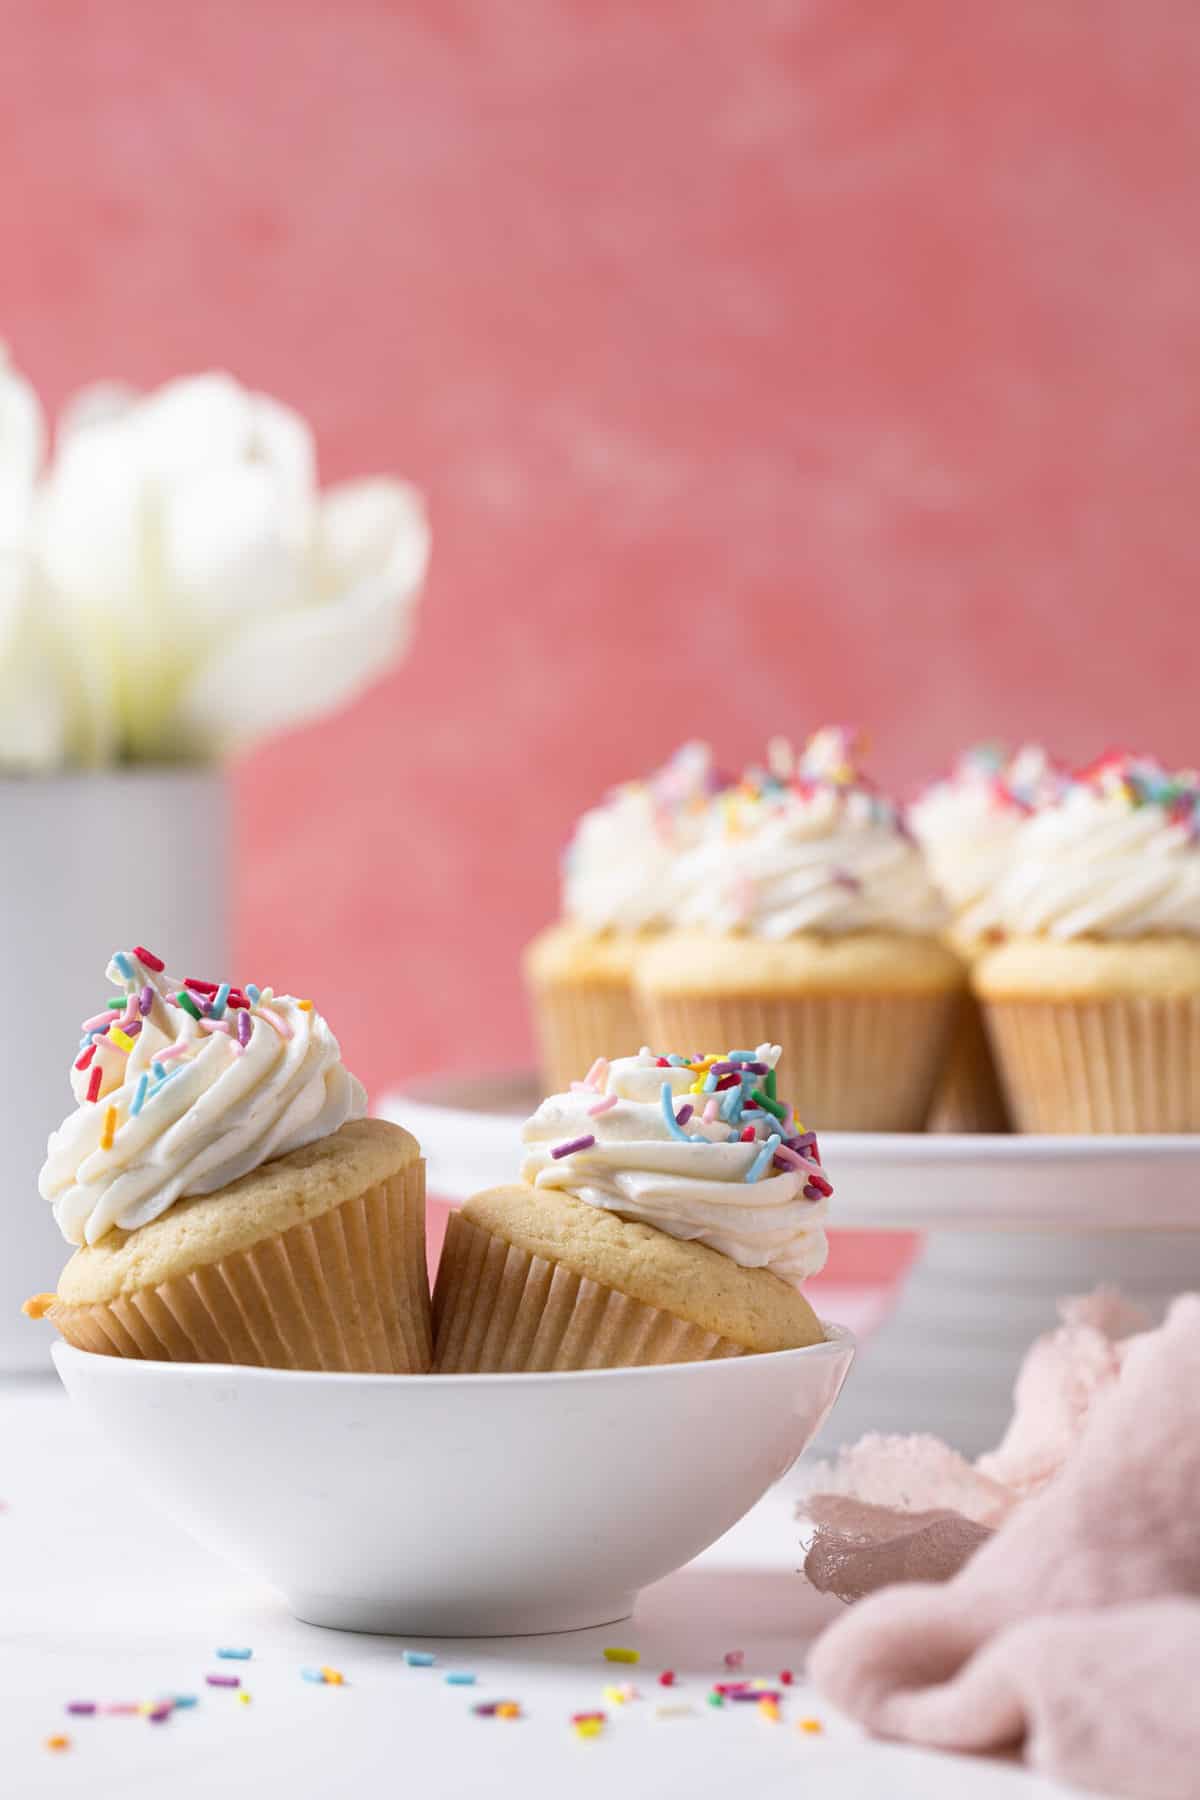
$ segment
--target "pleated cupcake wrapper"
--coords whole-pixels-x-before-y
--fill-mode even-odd
[[[1115,996],[1093,1000],[984,1000],[985,1017],[1016,1125],[1023,1132],[1068,1133],[1194,1132],[1200,1129],[1200,997]]]
[[[48,1314],[67,1341],[85,1350],[131,1358],[351,1372],[418,1373],[429,1370],[432,1352],[431,1309],[425,1253],[423,1162],[417,1161],[387,1181],[349,1198],[327,1212],[191,1273],[132,1293],[109,1304],[53,1304]]]
[[[702,1053],[774,1043],[782,1045],[781,1088],[795,1100],[800,1117],[818,1130],[917,1130],[924,1125],[961,995],[951,992],[916,995],[763,995],[699,996],[646,992],[640,996],[649,1042],[661,1052]]]
[[[745,1354],[742,1346],[669,1313],[637,1301],[514,1246],[456,1214],[451,1215],[434,1297],[435,1373],[520,1372],[639,1366],[718,1359]]]
[[[1009,1115],[1000,1078],[979,1003],[973,995],[964,995],[928,1120],[928,1130],[943,1133],[1003,1132],[1009,1128]]]
[[[610,1057],[636,1054],[644,1039],[631,989],[625,983],[569,982],[559,981],[531,984],[531,996],[543,1081],[548,1092],[566,1092],[572,1080],[582,1080],[598,1056]]]

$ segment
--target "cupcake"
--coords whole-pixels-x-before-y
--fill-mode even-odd
[[[526,1152],[520,1182],[479,1195],[451,1218],[434,1298],[436,1370],[447,1371],[575,1369],[703,1360],[790,1348],[823,1341],[823,1330],[799,1287],[824,1265],[826,1203],[832,1189],[822,1170],[817,1143],[775,1091],[779,1046],[695,1058],[641,1054],[594,1065],[587,1079],[545,1100],[523,1130]]]
[[[1010,757],[994,744],[970,748],[957,761],[949,776],[929,785],[910,806],[906,817],[950,914],[947,940],[970,965],[992,944],[970,924],[1005,871],[1022,824],[1034,807],[1052,796],[1061,780],[1061,773],[1042,748],[1027,744]],[[964,997],[928,1123],[930,1129],[949,1132],[1006,1130],[1010,1126],[1002,1087],[978,1004],[969,992]]]
[[[634,990],[649,1034],[661,1042],[779,1042],[812,1111],[831,1129],[914,1130],[924,1123],[964,989],[964,965],[940,939],[947,918],[921,855],[895,806],[872,789],[853,764],[848,733],[826,730],[811,740],[797,765],[775,748],[771,771],[754,770],[713,804],[704,841],[676,863],[673,928],[638,952]]]
[[[74,1252],[54,1293],[26,1304],[32,1316],[47,1315],[70,1344],[104,1354],[184,1362],[229,1362],[288,1368],[400,1372],[427,1370],[431,1353],[428,1279],[425,1265],[423,1165],[416,1140],[398,1127],[365,1118],[365,1090],[342,1064],[338,1042],[312,1003],[256,987],[169,978],[159,958],[141,947],[114,955],[107,974],[121,994],[89,1020],[70,1075],[77,1106],[51,1138],[38,1186]]]
[[[974,916],[978,928],[1002,934],[1005,941],[978,960],[972,973],[1016,1123],[1024,1132],[1190,1132],[1200,1129],[1200,777],[1190,770],[1173,776],[1151,758],[1108,755],[1073,779],[1022,826],[1008,872]]]
[[[630,984],[637,945],[661,927],[670,908],[673,872],[679,852],[699,839],[711,795],[718,784],[707,745],[688,742],[649,779],[624,783],[580,819],[565,855],[562,876],[562,921],[541,932],[525,950],[524,969],[534,1017],[543,1081],[548,1088],[563,1088],[609,1046],[639,1042],[641,1036]]]

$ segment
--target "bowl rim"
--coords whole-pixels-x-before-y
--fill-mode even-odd
[[[657,1379],[697,1379],[696,1371],[711,1371],[699,1379],[724,1379],[714,1372],[763,1365],[773,1368],[805,1359],[812,1361],[854,1355],[858,1339],[846,1326],[820,1319],[827,1336],[819,1343],[776,1351],[703,1361],[582,1370],[398,1374],[280,1369],[236,1363],[186,1363],[127,1358],[86,1351],[59,1339],[50,1348],[60,1378],[65,1380],[63,1368],[104,1368],[104,1373],[130,1382],[149,1378],[227,1380],[233,1376],[250,1384],[267,1385],[279,1384],[353,1387],[382,1392],[435,1386],[440,1392],[448,1388],[515,1387],[527,1392],[533,1386]]]

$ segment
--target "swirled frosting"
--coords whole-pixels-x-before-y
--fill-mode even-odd
[[[545,1100],[524,1128],[523,1178],[539,1187],[561,1189],[586,1203],[653,1226],[675,1238],[702,1242],[744,1267],[767,1268],[795,1287],[824,1266],[826,1201],[832,1189],[822,1170],[816,1139],[774,1093],[779,1047],[765,1044],[754,1050],[692,1060],[659,1056],[645,1048],[636,1056],[596,1064],[586,1080]]]
[[[108,966],[109,980],[122,991],[122,999],[84,1025],[84,1037],[70,1077],[77,1106],[51,1138],[38,1184],[68,1242],[96,1244],[113,1226],[130,1231],[162,1215],[179,1197],[211,1193],[273,1158],[327,1136],[366,1112],[366,1092],[343,1065],[337,1040],[311,1002],[273,994],[272,989],[170,979],[159,959],[141,948],[117,953]]]
[[[929,785],[907,809],[909,826],[925,854],[935,882],[956,915],[982,901],[1006,870],[1023,823],[1035,808],[1055,798],[1064,776],[1041,746],[1025,745],[1009,758],[997,745],[980,745],[963,753],[948,776]]]
[[[1081,937],[1125,938],[1174,933],[1200,935],[1200,777],[1190,770],[1173,776],[1150,758],[1110,755],[1070,780],[1056,799],[1042,807],[1022,825],[1011,852],[1009,868],[996,887],[966,918],[973,932],[1068,940]]]
[[[682,746],[663,767],[645,780],[627,782],[613,790],[604,803],[586,812],[579,821],[563,861],[562,905],[565,916],[593,930],[639,931],[662,923],[670,910],[678,852],[700,839],[712,794],[720,786],[708,745],[693,741]]]
[[[673,922],[720,931],[740,930],[778,940],[804,932],[837,934],[878,928],[925,935],[940,930],[946,914],[922,856],[896,807],[870,787],[853,763],[851,735],[838,729],[817,733],[794,764],[774,745],[770,771],[754,768],[713,803],[702,842],[676,860]]]

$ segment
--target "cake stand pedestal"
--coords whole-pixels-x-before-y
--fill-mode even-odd
[[[828,1133],[821,1133],[822,1155],[836,1189],[831,1216],[839,1230],[920,1232],[923,1246],[901,1282],[888,1315],[866,1341],[819,1448],[830,1450],[869,1431],[934,1432],[968,1456],[995,1446],[1007,1425],[1016,1370],[1034,1337],[1055,1325],[1058,1299],[1113,1285],[1157,1319],[1175,1294],[1200,1287],[1200,1136],[1078,1137]],[[524,1075],[476,1078],[442,1077],[414,1082],[385,1100],[380,1112],[415,1132],[426,1154],[430,1195],[452,1206],[515,1177],[521,1125],[541,1098],[533,1077]]]

